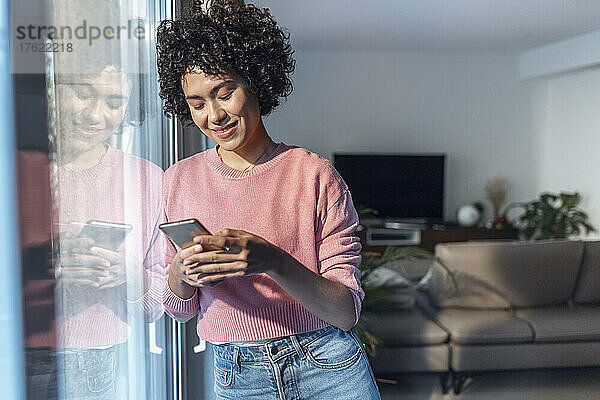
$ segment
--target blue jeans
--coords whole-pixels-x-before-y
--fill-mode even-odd
[[[62,359],[65,399],[116,400],[121,398],[117,391],[117,386],[119,378],[119,362],[120,352],[126,349],[125,345],[121,344],[104,349],[75,349],[65,350],[60,353]]]
[[[217,399],[272,400],[381,400],[376,382],[363,347],[357,335],[353,330],[346,332],[334,326],[329,326],[315,331],[273,339],[254,346],[251,342],[214,345],[214,389]]]
[[[121,395],[118,391],[119,367],[123,368],[123,362],[119,363],[119,359],[126,359],[126,344],[122,344],[103,349],[64,349],[59,350],[43,349],[27,349],[26,354],[27,399],[31,400],[74,399],[113,400],[122,399]]]

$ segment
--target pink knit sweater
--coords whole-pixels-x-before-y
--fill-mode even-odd
[[[354,298],[357,321],[364,293],[360,285],[360,240],[353,234],[358,224],[358,216],[346,185],[329,161],[305,149],[280,143],[275,152],[265,161],[247,172],[232,169],[220,160],[215,147],[178,162],[165,173],[164,206],[167,221],[196,218],[211,232],[215,233],[226,228],[244,230],[257,235],[282,248],[309,269],[332,281],[338,282],[348,287]],[[166,283],[163,298],[166,312],[183,323],[198,314],[197,332],[200,338],[210,341],[247,341],[271,338],[310,331],[329,325],[310,313],[266,274],[247,277],[231,278],[216,286],[198,289],[190,299],[184,300],[175,295]],[[168,266],[176,253],[175,247],[169,243],[166,252]]]

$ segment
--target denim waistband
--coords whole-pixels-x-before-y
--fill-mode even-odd
[[[234,343],[217,344],[213,347],[215,356],[232,362],[263,362],[276,361],[293,353],[298,353],[302,358],[304,354],[303,347],[307,346],[318,339],[338,328],[331,326],[312,331],[299,334],[276,338],[267,340],[265,343],[254,343],[250,342]]]

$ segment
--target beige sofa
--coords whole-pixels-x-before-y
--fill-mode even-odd
[[[449,296],[447,275],[430,284],[428,301],[418,301],[419,306],[409,311],[389,310],[368,321],[369,329],[384,340],[385,344],[371,361],[376,374],[382,376],[406,372],[427,371],[440,373],[445,391],[448,385],[447,376],[452,377],[455,392],[459,393],[467,377],[483,371],[525,369],[600,366],[600,242],[564,241],[536,242],[474,242],[436,245],[436,255],[455,272],[459,292]]]

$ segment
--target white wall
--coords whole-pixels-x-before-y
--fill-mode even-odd
[[[517,55],[487,54],[437,54],[296,50],[297,68],[294,77],[295,92],[283,106],[265,121],[269,132],[274,139],[302,146],[329,158],[336,151],[405,152],[442,152],[447,154],[447,178],[446,219],[453,219],[458,206],[484,199],[484,185],[489,178],[501,174],[513,184],[508,201],[536,198],[539,163],[535,131],[542,129],[538,125],[546,122],[538,115],[546,111],[537,98],[539,92],[537,83],[517,81]]]
[[[540,173],[538,189],[558,192],[562,190],[579,191],[583,196],[582,207],[590,216],[590,221],[600,231],[600,68],[597,67],[545,79],[546,93],[538,99],[541,107],[546,109],[538,115],[545,121],[540,124],[543,128],[539,133],[540,141]]]

